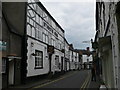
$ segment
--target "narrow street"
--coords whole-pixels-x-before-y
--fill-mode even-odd
[[[87,84],[90,74],[90,71],[88,70],[83,70],[81,71],[74,71],[74,72],[67,75],[65,75],[57,79],[47,83],[41,85],[37,85],[37,86],[31,88],[30,90],[32,90],[36,88],[78,88],[76,89],[82,88],[86,88],[84,87],[86,83]]]
[[[120,90],[120,0],[108,0],[106,3],[106,0],[44,0],[24,0],[26,1],[19,0],[19,2],[12,0],[0,0],[0,58],[1,56],[0,65],[0,90],[19,89],[23,90],[48,89],[75,89],[79,90],[88,89],[95,89],[99,90],[104,89],[116,89]]]

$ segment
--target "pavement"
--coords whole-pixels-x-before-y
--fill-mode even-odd
[[[88,84],[86,88],[88,89],[92,89],[99,90],[100,88],[101,83],[101,79],[97,76],[96,77],[96,81],[92,81],[91,78],[91,74],[90,77]]]

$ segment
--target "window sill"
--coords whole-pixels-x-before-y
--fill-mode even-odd
[[[33,69],[43,69],[43,67],[36,67]]]

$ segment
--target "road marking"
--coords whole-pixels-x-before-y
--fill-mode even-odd
[[[91,74],[90,74],[86,83],[83,88],[86,88],[90,80]]]
[[[90,85],[91,73],[90,76],[87,86],[88,87]]]
[[[78,72],[74,72],[74,73],[67,75],[55,80],[44,84],[35,86],[36,87],[32,87],[28,90],[36,89],[34,88],[40,88],[50,84],[56,82],[65,78],[69,77],[74,74]]]
[[[89,73],[91,72],[88,72],[88,74],[87,78],[86,78],[84,83],[82,85],[80,89],[84,89],[86,86],[89,80],[90,76]]]

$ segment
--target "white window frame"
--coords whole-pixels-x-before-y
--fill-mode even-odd
[[[35,50],[35,55],[36,53],[35,60],[35,69],[42,69],[43,67],[43,52],[38,50]],[[42,56],[39,56],[40,55]]]

